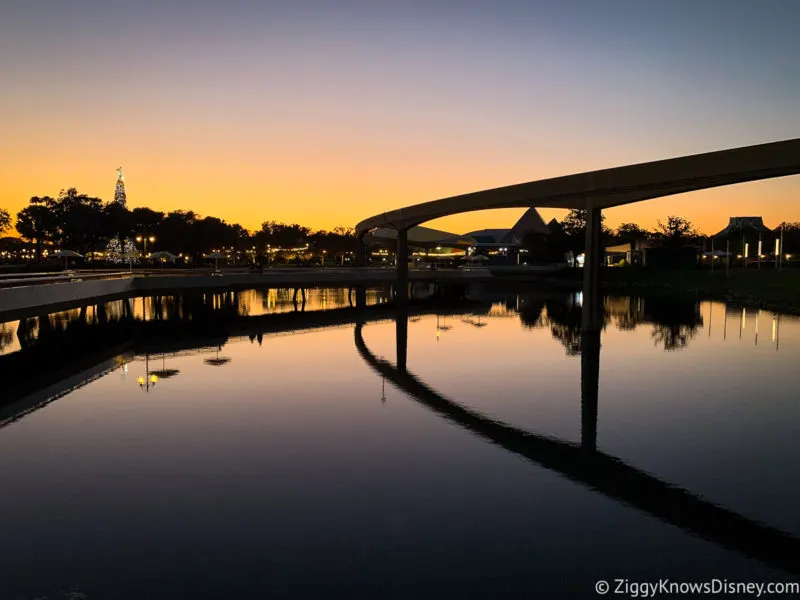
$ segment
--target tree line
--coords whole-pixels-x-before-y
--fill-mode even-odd
[[[699,233],[690,220],[672,215],[663,220],[657,220],[657,226],[652,230],[645,229],[634,223],[622,223],[615,229],[611,229],[601,223],[601,240],[603,245],[647,243],[651,246],[677,252],[687,246],[694,245],[710,249],[711,236]],[[560,258],[567,252],[579,253],[585,251],[587,211],[573,208],[561,222],[550,223],[550,235],[531,233],[524,237],[522,245],[530,254],[533,260],[552,260],[556,257]],[[800,222],[781,222],[773,231],[774,235],[784,234],[784,248],[800,248]],[[605,221],[605,215],[601,215],[601,221]]]
[[[115,238],[155,237],[155,241],[148,245],[149,250],[164,250],[187,255],[195,262],[211,251],[230,251],[235,256],[249,255],[262,260],[268,248],[297,248],[307,246],[314,253],[326,252],[328,257],[339,259],[357,248],[353,228],[345,227],[313,231],[304,225],[265,221],[257,231],[249,231],[241,225],[210,216],[203,217],[193,211],[176,210],[165,213],[144,207],[129,209],[116,202],[106,202],[79,192],[75,187],[61,191],[57,197],[33,196],[16,217],[16,230],[23,239],[33,244],[36,260],[40,262],[45,245],[50,244],[86,255],[105,250],[108,240]],[[647,242],[656,246],[676,250],[690,244],[708,245],[709,237],[698,232],[690,221],[678,216],[670,216],[650,231],[634,223],[624,223],[613,229],[601,224],[603,244],[618,244]],[[571,210],[561,222],[550,222],[551,235],[531,233],[525,236],[521,244],[534,260],[546,260],[559,257],[570,251],[577,253],[584,251],[586,220],[586,210]],[[773,231],[777,234],[783,230],[785,248],[800,248],[800,222],[783,222]],[[0,234],[11,229],[11,217],[8,211],[0,209]]]
[[[307,246],[314,251],[327,253],[331,258],[341,257],[355,249],[355,239],[352,228],[343,227],[314,231],[302,225],[265,221],[257,231],[249,231],[241,225],[211,216],[203,217],[193,211],[178,210],[165,213],[144,207],[129,209],[116,202],[104,203],[101,199],[80,193],[75,187],[61,191],[57,197],[31,197],[28,205],[17,214],[16,229],[20,236],[34,245],[36,261],[41,261],[44,246],[50,244],[89,256],[95,252],[104,251],[110,239],[156,238],[148,244],[148,251],[161,250],[185,254],[195,261],[212,251],[229,252],[236,256],[262,257],[268,248],[295,248]],[[11,221],[9,213],[0,208],[0,233],[9,229]]]

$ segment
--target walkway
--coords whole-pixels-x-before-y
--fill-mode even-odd
[[[76,308],[89,304],[142,296],[169,295],[196,292],[214,292],[259,289],[324,287],[359,287],[392,284],[395,280],[394,270],[382,268],[353,268],[327,269],[270,270],[263,273],[227,274],[220,276],[198,275],[191,276],[165,275],[138,276],[121,278],[84,280],[80,278],[56,283],[29,284],[0,289],[0,322]],[[454,270],[412,270],[411,281],[445,283],[469,283],[490,281],[492,277],[490,272],[452,269]]]

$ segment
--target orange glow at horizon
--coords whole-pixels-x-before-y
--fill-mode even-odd
[[[531,170],[519,164],[476,164],[472,161],[398,161],[389,156],[384,162],[371,155],[346,158],[310,156],[307,163],[301,156],[267,157],[258,160],[241,156],[228,158],[208,156],[171,157],[156,153],[122,162],[129,208],[145,206],[159,211],[192,210],[203,216],[215,216],[255,231],[267,220],[297,223],[316,229],[331,229],[338,225],[352,226],[368,216],[425,201],[530,180],[578,172],[574,165],[559,167],[554,164]],[[670,214],[688,218],[701,232],[711,234],[725,227],[730,216],[761,215],[769,228],[781,222],[800,220],[800,183],[795,176],[719,188],[647,201],[606,210],[606,225],[612,228],[626,221],[651,229]],[[46,155],[21,157],[0,168],[0,175],[5,184],[0,191],[0,206],[15,215],[31,196],[56,196],[61,188],[76,187],[80,192],[112,201],[117,165],[102,152],[77,159]],[[525,209],[497,209],[450,216],[423,225],[460,234],[477,229],[511,227]],[[565,211],[540,209],[544,221],[563,218]],[[597,164],[588,164],[586,170],[597,168]]]

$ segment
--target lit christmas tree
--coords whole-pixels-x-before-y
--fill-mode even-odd
[[[124,177],[122,173],[122,166],[117,169],[118,174],[118,178],[116,184],[114,199],[115,202],[126,208],[126,195],[124,181]]]
[[[105,251],[105,257],[107,261],[117,264],[128,263],[138,264],[138,249],[132,240],[125,238],[124,243],[120,241],[119,237],[114,237],[109,241]]]
[[[109,241],[105,251],[105,259],[116,264],[127,263],[138,264],[138,249],[132,240],[126,238],[121,241],[119,236],[116,236]],[[124,207],[126,207],[126,195],[124,183],[124,178],[121,167],[117,168],[118,176],[115,190],[114,201]]]

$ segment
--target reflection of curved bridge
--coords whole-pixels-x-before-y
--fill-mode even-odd
[[[376,371],[434,412],[509,451],[518,454],[543,467],[551,470],[698,536],[787,572],[800,573],[800,540],[785,533],[741,516],[702,499],[685,490],[668,484],[611,456],[595,449],[598,368],[599,364],[599,333],[586,331],[582,361],[582,445],[577,445],[534,434],[491,419],[475,411],[465,408],[437,393],[405,369],[407,329],[407,321],[403,315],[397,319],[398,367],[374,356],[367,347],[362,336],[363,323],[356,324],[355,345],[362,358]]]
[[[136,328],[128,331],[129,336],[124,339],[113,339],[113,343],[102,345],[100,341],[78,348],[71,347],[59,339],[55,342],[59,353],[67,353],[53,377],[37,368],[35,377],[20,371],[19,365],[32,362],[21,355],[14,361],[15,355],[25,351],[0,356],[0,371],[8,374],[4,380],[4,392],[0,399],[0,428],[17,420],[110,372],[120,364],[118,358],[124,355],[128,361],[134,355],[161,355],[223,346],[232,337],[276,335],[287,332],[308,332],[332,327],[351,326],[357,322],[373,322],[394,320],[394,309],[383,305],[375,305],[362,309],[344,308],[321,311],[276,313],[256,316],[243,316],[217,322],[190,322],[187,328],[175,327],[169,320],[159,321],[135,322]],[[410,306],[410,314],[427,314],[432,312],[432,306]],[[470,310],[476,313],[488,313],[488,304],[475,304]],[[80,338],[87,339],[83,332]]]

